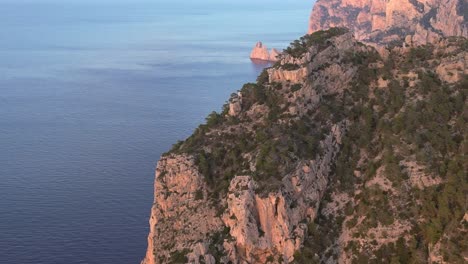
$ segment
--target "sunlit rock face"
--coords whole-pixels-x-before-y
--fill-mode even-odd
[[[186,261],[198,261],[203,259],[204,263],[215,263],[212,255],[207,252],[210,234],[222,229],[222,220],[216,216],[216,210],[208,202],[208,192],[205,181],[194,163],[194,158],[187,155],[170,155],[160,159],[157,167],[154,188],[154,201],[150,218],[150,233],[148,237],[148,247],[146,256],[141,264],[169,263],[176,258],[174,252],[183,256]],[[192,250],[186,253],[187,248]]]
[[[358,40],[369,43],[387,44],[394,42],[401,42],[407,35],[414,44],[420,44],[431,43],[443,36],[468,36],[468,29],[466,17],[468,12],[466,0],[318,0],[315,4],[309,22],[309,33],[334,27],[346,27],[351,29]]]
[[[268,49],[262,42],[257,42],[255,46],[252,50],[250,56],[251,59],[254,60],[268,61],[275,62],[279,60],[280,51],[273,49],[272,48],[271,53]]]
[[[266,46],[261,42],[257,42],[250,55],[250,58],[253,59],[263,60],[267,61],[270,59],[270,55],[268,50]]]
[[[281,54],[278,50],[273,48],[270,53],[270,59],[268,60],[273,61],[278,61],[279,59],[279,57]]]

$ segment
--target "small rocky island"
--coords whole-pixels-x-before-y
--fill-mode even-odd
[[[279,60],[279,58],[280,52],[274,48],[269,51],[267,47],[261,42],[257,42],[250,55],[251,60],[257,60],[275,62]]]

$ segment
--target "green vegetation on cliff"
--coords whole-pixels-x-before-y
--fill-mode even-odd
[[[242,95],[242,112],[247,112],[255,106],[261,111],[262,119],[254,120],[249,116],[235,117],[227,115],[229,106],[225,105],[221,114],[213,112],[206,119],[206,123],[198,127],[188,139],[175,145],[171,151],[175,153],[188,153],[194,155],[201,172],[206,178],[214,193],[225,193],[233,177],[237,175],[252,175],[262,187],[263,191],[267,192],[279,187],[282,178],[292,170],[296,161],[304,159],[313,159],[320,151],[319,143],[329,131],[330,127],[328,120],[338,116],[339,109],[334,96],[325,97],[321,106],[321,111],[310,111],[310,115],[290,116],[287,110],[293,104],[287,100],[301,89],[304,84],[298,83],[294,84],[273,82],[269,84],[268,73],[265,69],[255,83],[245,84],[240,91]],[[347,33],[346,29],[333,29],[302,37],[301,42],[305,50],[313,45],[321,45],[322,50],[326,48],[328,39]],[[298,51],[300,45],[293,42],[287,50]],[[311,100],[303,102],[311,105]]]
[[[457,38],[439,46],[431,45],[408,48],[392,47],[383,59],[375,49],[346,38],[347,30],[338,28],[307,35],[292,43],[284,52],[288,59],[262,72],[255,83],[244,84],[239,94],[234,94],[220,113],[212,112],[187,140],[174,145],[170,153],[186,153],[193,156],[210,189],[210,199],[223,213],[222,203],[216,203],[227,194],[232,178],[242,175],[252,176],[258,186],[256,192],[263,195],[282,191],[284,178],[295,170],[301,161],[315,161],[324,158],[324,149],[335,125],[344,124],[346,128],[340,142],[338,155],[331,157],[332,170],[328,177],[327,189],[319,205],[317,216],[313,219],[302,219],[307,225],[303,246],[294,256],[295,263],[320,263],[347,258],[353,263],[421,263],[438,256],[448,263],[463,263],[467,247],[466,196],[468,192],[466,160],[466,140],[468,77],[457,66],[446,72],[437,67],[443,62],[457,64],[457,52],[466,52],[468,40]],[[292,72],[305,67],[307,75],[299,79]],[[301,65],[289,63],[308,56],[313,59]],[[325,61],[316,54],[327,54]],[[452,48],[450,52],[443,50],[448,45]],[[337,48],[343,44],[347,50]],[[271,261],[278,258],[269,255]],[[238,106],[242,111],[233,111]]]
[[[327,43],[328,40],[336,36],[342,35],[349,32],[349,30],[345,28],[332,28],[328,30],[321,30],[311,34],[306,35],[297,40],[293,41],[284,51],[286,54],[290,55],[295,58],[299,58],[309,51],[310,47],[315,47],[319,49],[323,49],[330,45],[330,43]]]
[[[467,123],[466,106],[468,91],[468,78],[465,74],[456,82],[451,84],[441,81],[436,73],[429,66],[437,57],[432,46],[420,46],[409,50],[409,56],[401,57],[398,52],[392,52],[385,63],[393,66],[383,68],[369,75],[368,62],[363,62],[358,74],[367,76],[360,79],[376,81],[380,78],[386,78],[388,87],[368,89],[369,82],[356,82],[349,95],[359,101],[354,100],[347,116],[353,123],[343,141],[341,152],[337,159],[335,173],[329,194],[346,193],[352,198],[336,217],[321,215],[314,221],[303,249],[296,256],[296,263],[311,263],[310,259],[320,260],[339,257],[332,250],[338,230],[348,230],[353,237],[345,249],[354,263],[423,263],[427,261],[429,252],[434,245],[439,244],[442,259],[448,263],[463,263],[468,243],[467,223],[463,219],[467,209],[466,198],[468,190],[466,169]],[[429,181],[422,186],[411,185],[410,174],[419,174]],[[397,222],[409,229],[393,238]],[[407,72],[410,68],[417,76],[411,80],[398,70]],[[408,160],[418,165],[418,172],[409,171]],[[329,195],[322,205],[330,204],[333,200]],[[377,177],[379,184],[370,184]],[[387,187],[383,177],[390,182]]]

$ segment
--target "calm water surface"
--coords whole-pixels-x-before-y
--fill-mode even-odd
[[[225,100],[245,82],[254,81],[262,66],[252,64],[247,57],[256,40],[262,40],[270,47],[282,48],[305,32],[312,1],[292,0],[221,1],[217,0],[184,1],[180,0],[95,1],[61,0],[2,0],[0,8],[0,263],[68,263],[139,263],[145,253],[149,213],[152,201],[153,170],[159,156],[178,140],[187,137],[210,111],[220,109]]]

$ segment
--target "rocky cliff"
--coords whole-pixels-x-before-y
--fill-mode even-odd
[[[467,0],[318,0],[314,7],[310,18],[309,33],[333,27],[346,27],[352,30],[358,40],[368,43],[388,44],[394,42],[400,42],[404,40],[418,44],[423,44],[436,41],[441,37],[454,36],[461,36],[468,37],[468,26],[467,22],[468,4]]]
[[[384,59],[374,48],[361,43],[345,28],[332,28],[305,36],[291,43],[274,66],[263,71],[255,83],[248,83],[233,95],[220,113],[212,112],[188,139],[175,145],[158,163],[155,182],[155,198],[151,213],[147,255],[142,264],[165,263],[461,263],[468,261],[466,194],[468,190],[465,157],[467,142],[466,125],[468,40],[456,37],[442,39],[429,45],[390,48]]]

